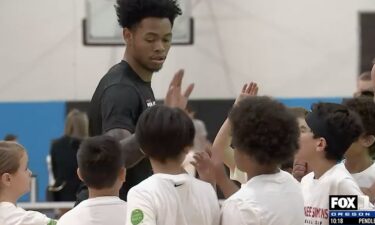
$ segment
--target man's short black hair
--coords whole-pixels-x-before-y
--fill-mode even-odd
[[[177,16],[182,14],[181,10],[176,0],[117,0],[117,5],[115,6],[118,19],[118,21],[121,27],[130,29],[142,21],[143,19],[151,17],[162,18],[168,18],[173,26],[174,21]]]
[[[318,131],[314,131],[309,123],[310,113],[305,120],[311,129],[315,139],[316,138],[322,137],[326,139],[327,145],[325,149],[325,155],[326,159],[331,160],[335,160],[337,161],[342,160],[343,156],[353,142],[355,142],[362,133],[363,131],[363,127],[360,119],[357,113],[354,112],[347,107],[341,104],[331,103],[317,103],[312,105],[312,110],[311,114],[314,114],[318,121]],[[320,131],[326,135],[317,134]]]
[[[83,141],[78,151],[77,156],[78,166],[80,170],[81,176],[84,182],[88,187],[98,189],[108,188],[112,187],[115,183],[119,175],[120,170],[124,167],[124,163],[120,146],[119,142],[111,136],[104,135],[87,138]]]
[[[177,159],[181,154],[185,148],[193,145],[193,143],[195,132],[193,123],[189,116],[182,110],[177,108],[171,108],[161,105],[156,105],[144,111],[138,121],[136,128],[136,137],[140,145],[143,152],[148,156],[153,159],[163,163],[168,159]]]
[[[262,96],[264,97],[249,97],[239,102],[239,104],[232,109],[229,115],[230,122],[232,123],[233,146],[238,150],[244,151],[246,153],[257,160],[260,164],[269,164],[273,163],[280,164],[291,159],[299,147],[298,143],[299,137],[299,129],[296,117],[281,103],[268,97]]]
[[[356,97],[358,98],[346,99],[343,102],[344,106],[345,105],[350,109],[357,113],[360,117],[363,125],[365,135],[371,135],[375,136],[375,105],[373,101],[373,98],[369,97]],[[370,151],[370,155],[374,155],[375,153],[375,144],[373,144],[373,145],[369,147]]]

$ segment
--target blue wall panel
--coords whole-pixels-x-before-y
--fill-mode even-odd
[[[323,102],[340,103],[342,103],[341,102],[343,98],[341,97],[334,97],[330,98],[278,98],[278,100],[286,105],[286,106],[291,107],[303,107],[309,110],[312,109],[310,108],[313,103]]]
[[[16,134],[19,138],[19,142],[26,147],[29,157],[29,167],[33,173],[37,175],[38,189],[38,201],[45,201],[45,191],[48,184],[48,175],[46,163],[46,157],[49,151],[51,140],[62,135],[63,131],[65,114],[65,102],[38,102],[36,103],[0,103],[0,137],[1,139],[8,133]],[[28,200],[28,196],[22,196],[21,201]]]

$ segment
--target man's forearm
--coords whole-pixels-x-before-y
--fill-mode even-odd
[[[123,152],[124,161],[125,165],[126,168],[130,168],[134,166],[139,162],[145,157],[143,153],[141,152],[139,144],[136,139],[134,134],[131,134],[128,130],[122,129],[113,129],[106,132],[106,135],[109,135],[115,138],[120,141],[121,149]]]
[[[130,168],[133,167],[142,160],[145,156],[140,149],[140,147],[138,142],[136,139],[134,134],[126,138],[121,140],[120,142],[121,148],[123,152],[125,164],[126,168]]]

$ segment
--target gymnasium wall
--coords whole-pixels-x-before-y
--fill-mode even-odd
[[[234,98],[244,81],[254,80],[259,83],[263,94],[282,97],[325,97],[350,96],[354,89],[355,76],[359,71],[359,46],[360,12],[375,12],[375,2],[371,0],[281,0],[192,0],[195,25],[195,43],[191,46],[176,46],[172,48],[164,67],[153,79],[153,87],[157,98],[162,98],[175,71],[183,67],[186,71],[185,83],[194,81],[197,86],[191,98],[197,99]],[[124,47],[88,47],[82,45],[82,20],[85,16],[85,7],[84,0],[2,0],[0,4],[0,26],[1,30],[0,45],[1,78],[0,83],[0,101],[16,101],[89,100],[99,79],[110,67],[121,59],[124,51]]]

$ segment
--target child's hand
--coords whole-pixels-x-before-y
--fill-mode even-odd
[[[240,94],[237,98],[234,104],[236,105],[239,102],[243,99],[249,96],[257,96],[258,90],[258,88],[257,83],[253,82],[248,83],[250,84],[246,84],[244,85]]]
[[[214,186],[216,186],[216,184],[222,183],[229,179],[229,177],[227,176],[223,162],[217,159],[211,158],[210,153],[210,151],[203,151],[201,152],[196,152],[193,157],[195,161],[191,162],[191,163],[196,169],[199,175],[199,178],[202,180],[212,184]]]
[[[216,181],[215,176],[215,174],[213,170],[213,161],[212,161],[208,151],[202,151],[200,152],[195,152],[193,156],[193,157],[195,161],[191,162],[191,163],[196,169],[200,179],[209,183],[210,183],[215,186]]]

